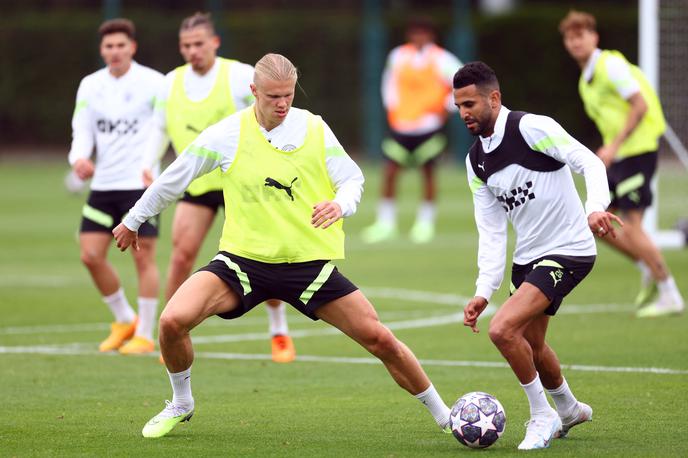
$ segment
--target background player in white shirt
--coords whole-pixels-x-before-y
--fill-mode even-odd
[[[187,64],[168,73],[156,99],[155,128],[146,149],[146,162],[151,168],[167,148],[170,138],[178,155],[205,128],[250,105],[254,99],[250,88],[254,71],[252,66],[236,61],[221,58],[216,54],[221,43],[209,14],[197,13],[182,20],[179,33],[179,50]],[[225,206],[217,170],[214,177],[204,177],[205,183],[193,182],[176,206],[172,229],[172,252],[167,273],[165,296],[168,301],[182,283],[188,278],[203,242],[220,207]],[[294,345],[288,333],[285,304],[276,300],[268,300],[269,327],[272,338],[272,357],[275,362],[291,362],[295,357]],[[144,178],[148,185],[152,178],[150,170],[145,170]]]
[[[595,155],[572,137],[557,123],[549,117],[510,111],[502,106],[498,80],[492,69],[482,62],[468,63],[456,73],[453,81],[455,102],[470,133],[478,137],[467,156],[467,171],[474,202],[476,223],[479,234],[478,262],[479,272],[475,297],[466,305],[464,323],[478,333],[477,319],[487,305],[492,293],[500,287],[506,260],[507,221],[511,221],[517,237],[513,260],[511,297],[502,305],[490,322],[489,336],[508,362],[526,392],[530,406],[530,416],[525,437],[518,449],[548,448],[552,438],[566,435],[570,428],[592,418],[592,408],[576,400],[562,375],[556,354],[545,341],[549,318],[555,314],[563,299],[592,269],[596,253],[593,233],[601,237],[615,236],[612,221],[622,222],[615,216],[605,211],[609,196],[604,165]],[[587,196],[584,210],[577,194],[569,168],[585,176]],[[555,402],[556,412],[550,406],[542,387],[547,389]]]
[[[144,353],[154,351],[153,330],[156,317],[159,276],[155,260],[155,244],[158,232],[156,219],[144,223],[140,248],[132,252],[137,272],[139,289],[138,300],[139,313],[138,318],[127,300],[116,272],[106,258],[111,242],[110,232],[144,191],[142,176],[143,164],[143,146],[150,132],[156,89],[164,81],[161,73],[133,62],[136,49],[134,23],[123,18],[104,22],[99,29],[101,55],[107,67],[85,77],[80,83],[72,122],[73,138],[68,160],[74,172],[82,181],[92,177],[90,196],[84,208],[80,232],[81,259],[115,318],[109,337],[99,345],[100,351],[118,350],[122,353]],[[157,165],[153,164],[153,172],[157,174]],[[95,151],[95,160],[90,159]]]

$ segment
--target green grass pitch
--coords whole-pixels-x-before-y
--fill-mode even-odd
[[[67,167],[63,162],[19,162],[5,159],[0,165],[0,399],[0,456],[278,456],[445,457],[484,453],[488,456],[512,456],[523,436],[528,407],[524,393],[487,336],[487,319],[479,323],[483,333],[473,334],[459,322],[465,298],[472,294],[476,271],[476,238],[470,197],[463,170],[450,166],[441,167],[438,236],[430,245],[418,247],[407,240],[419,194],[418,174],[407,172],[400,185],[402,238],[381,245],[363,246],[359,231],[373,220],[379,185],[379,168],[366,167],[366,191],[358,214],[346,221],[348,259],[338,263],[342,272],[363,289],[378,309],[381,318],[416,354],[448,404],[466,392],[480,390],[494,394],[507,409],[507,431],[493,447],[482,452],[469,450],[440,432],[421,404],[397,387],[382,366],[348,339],[289,310],[289,322],[301,360],[283,366],[270,362],[266,312],[261,306],[234,323],[212,318],[193,331],[197,356],[192,372],[197,414],[160,441],[141,438],[141,426],[172,397],[167,375],[156,358],[97,354],[97,343],[103,338],[111,318],[79,260],[76,233],[85,196],[68,196],[61,182]],[[632,316],[639,275],[633,265],[603,246],[592,274],[569,296],[551,325],[548,339],[566,368],[565,374],[576,395],[594,407],[594,421],[574,429],[568,438],[553,442],[547,456],[688,456],[688,359],[687,316],[638,321]],[[688,181],[684,172],[666,168],[662,170],[660,221],[665,228],[687,213]],[[135,278],[131,256],[112,249],[109,257],[119,271],[130,302],[136,299]],[[685,250],[664,252],[681,290],[688,296],[688,257]],[[164,212],[158,260],[163,278],[169,255],[171,210]],[[221,226],[215,224],[197,264],[204,264],[214,253]],[[508,280],[493,300],[497,305],[505,299]]]

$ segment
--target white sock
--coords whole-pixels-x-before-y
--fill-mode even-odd
[[[191,410],[194,406],[194,401],[191,390],[191,383],[190,379],[191,375],[191,367],[190,367],[184,371],[176,373],[172,373],[168,372],[173,391],[173,397],[172,402],[175,406],[185,408]]]
[[[418,209],[416,219],[417,222],[421,222],[425,223],[434,224],[436,215],[436,205],[433,203],[435,202],[424,200]]]
[[[396,225],[396,204],[395,199],[383,199],[379,201],[377,211],[377,222],[394,225]]]
[[[552,410],[544,391],[544,388],[539,378],[539,375],[536,373],[535,379],[526,385],[521,384],[528,398],[530,409],[531,418],[538,415],[547,414]]]
[[[557,411],[560,417],[564,418],[570,415],[577,405],[577,400],[570,389],[565,378],[564,379],[562,385],[554,390],[547,390],[554,402]]]
[[[158,298],[150,298],[138,297],[138,305],[139,319],[135,335],[141,336],[146,338],[149,340],[153,340],[153,332],[157,317],[156,315],[158,302]]]
[[[114,316],[116,322],[123,323],[130,323],[134,320],[136,315],[129,303],[122,288],[121,288],[111,295],[103,297],[103,301],[107,304]]]
[[[641,274],[641,281],[644,286],[649,284],[653,280],[651,271],[650,270],[644,262],[639,260],[635,262],[636,266],[640,270]]]
[[[445,428],[449,423],[449,419],[451,411],[449,407],[443,401],[433,385],[432,384],[424,391],[414,396],[421,401],[429,411],[440,428]]]
[[[277,335],[288,335],[288,327],[286,315],[286,306],[284,302],[280,302],[279,306],[274,307],[266,303],[266,307],[269,319],[269,325],[270,335],[273,337]]]
[[[667,303],[675,303],[681,305],[685,304],[684,303],[683,299],[677,287],[673,276],[668,276],[664,281],[658,282],[658,287],[660,295],[660,302]]]

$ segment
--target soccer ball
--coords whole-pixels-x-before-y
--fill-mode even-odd
[[[506,420],[505,412],[500,402],[492,395],[482,392],[471,392],[460,397],[452,407],[450,418],[451,430],[456,439],[462,444],[472,448],[485,448],[495,443],[505,430]]]

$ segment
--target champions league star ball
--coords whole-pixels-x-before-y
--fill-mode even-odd
[[[450,418],[452,432],[455,438],[462,444],[472,448],[485,448],[495,443],[505,430],[506,420],[505,412],[499,401],[491,395],[483,392],[470,392],[458,399],[452,408]]]

